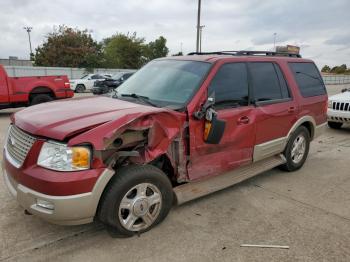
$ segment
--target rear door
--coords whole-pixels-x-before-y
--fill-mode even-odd
[[[255,107],[249,103],[249,96],[248,73],[246,64],[241,62],[223,64],[218,70],[209,85],[208,94],[215,93],[215,109],[218,115],[217,118],[226,121],[226,127],[222,138],[219,144],[212,145],[204,142],[204,120],[190,120],[190,143],[191,147],[190,158],[190,163],[188,167],[189,178],[192,180],[198,179],[205,176],[216,175],[232,169],[251,161],[255,136],[254,113]]]
[[[254,160],[256,161],[262,159],[280,152],[283,150],[289,131],[297,119],[297,115],[298,107],[296,102],[293,98],[281,69],[277,63],[269,62],[253,62],[248,63],[254,102],[256,106],[256,138],[254,152]]]

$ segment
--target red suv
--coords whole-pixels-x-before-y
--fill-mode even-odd
[[[278,166],[287,171],[294,171],[303,166],[308,154],[310,141],[318,135],[326,124],[327,96],[324,84],[317,68],[313,62],[294,54],[266,52],[238,51],[234,52],[193,53],[186,56],[157,59],[149,63],[131,77],[110,97],[91,97],[43,104],[25,109],[13,115],[4,149],[3,172],[7,187],[27,211],[53,223],[70,225],[92,222],[95,218],[103,222],[116,235],[132,235],[136,232],[145,232],[165,218],[174,202],[179,204],[227,187],[262,172]]]

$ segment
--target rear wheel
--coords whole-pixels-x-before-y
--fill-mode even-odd
[[[83,84],[78,84],[76,87],[75,92],[77,93],[81,93],[85,92],[86,88],[85,87]]]
[[[105,223],[110,234],[117,237],[126,236],[131,236],[137,233],[142,233],[147,231],[162,221],[167,215],[172,205],[173,199],[173,193],[171,184],[167,176],[159,169],[150,165],[141,166],[133,165],[119,169],[114,179],[111,183],[103,197],[100,204],[100,210],[98,215],[100,220]]]
[[[331,128],[336,129],[340,129],[342,127],[343,123],[335,122],[328,121],[328,126]]]
[[[286,164],[285,164],[280,167],[284,170],[289,171],[293,171],[297,170],[301,168],[305,162],[308,155],[310,143],[310,134],[307,128],[303,126],[299,126],[296,130],[291,136],[287,144],[284,154],[287,160]]]
[[[35,94],[37,95],[33,95],[31,99],[30,105],[33,106],[31,105],[36,105],[38,104],[52,101],[53,99],[50,95],[46,94]]]

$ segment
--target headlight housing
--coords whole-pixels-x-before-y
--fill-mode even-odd
[[[332,108],[333,102],[334,101],[329,100],[328,103],[328,108]]]
[[[79,146],[69,147],[66,144],[49,141],[44,143],[41,149],[37,162],[38,165],[46,168],[58,171],[74,171],[85,170],[90,168],[91,156],[91,150],[87,147],[83,146]]]

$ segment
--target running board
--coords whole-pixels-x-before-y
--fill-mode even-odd
[[[234,185],[259,174],[266,171],[283,164],[287,162],[285,158],[282,154],[280,154],[242,167],[228,172],[224,174],[192,182],[181,185],[174,188],[174,191],[178,205],[180,205],[191,200],[201,197]]]

